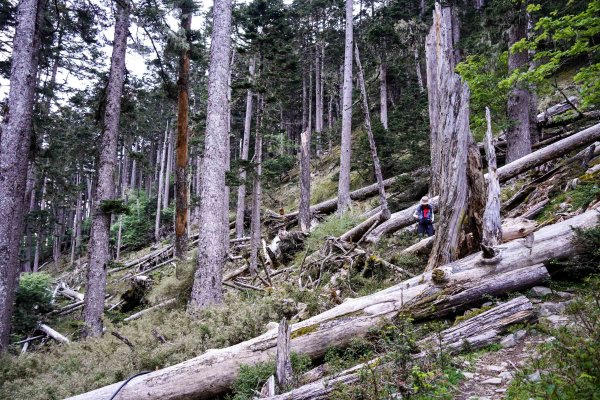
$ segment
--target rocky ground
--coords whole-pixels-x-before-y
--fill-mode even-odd
[[[551,340],[553,338],[534,329],[528,330],[522,329],[504,337],[501,343],[502,348],[497,351],[491,351],[471,361],[467,359],[463,361],[463,374],[465,378],[459,386],[455,400],[497,400],[504,399],[506,391],[515,375],[522,369],[525,364],[539,355],[538,350],[539,345]],[[565,307],[572,298],[572,294],[565,292],[554,292],[550,289],[545,287],[536,287],[531,290],[532,302],[536,304],[539,321],[555,327],[561,325],[569,323],[569,318],[564,315]],[[527,377],[532,380],[539,379],[540,370]]]

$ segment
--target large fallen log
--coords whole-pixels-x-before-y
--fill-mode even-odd
[[[573,150],[577,149],[595,141],[600,139],[600,124],[596,124],[578,133],[530,154],[502,167],[497,170],[499,182],[504,182],[532,168],[536,167]],[[364,239],[369,243],[374,243],[380,240],[383,236],[388,235],[415,222],[412,216],[419,204],[415,204],[407,209],[399,211],[393,214],[390,219],[377,227]],[[429,201],[435,209],[437,206],[437,196]]]
[[[419,342],[420,347],[426,348],[439,345],[439,338],[441,338],[441,345],[444,351],[452,354],[457,353],[464,349],[466,342],[470,350],[476,350],[497,342],[501,339],[500,335],[512,325],[529,321],[534,317],[534,311],[532,303],[525,296],[520,296],[443,331],[439,335],[432,335]],[[267,397],[271,400],[306,400],[327,399],[332,392],[338,388],[340,384],[346,385],[360,381],[360,372],[368,366],[375,367],[385,362],[385,358],[381,357],[374,360],[358,365],[332,376],[323,378],[280,395]],[[423,357],[428,353],[427,349],[420,353],[415,355],[415,360]]]
[[[291,351],[305,354],[314,359],[322,357],[331,346],[344,346],[358,337],[363,337],[383,319],[392,318],[401,313],[411,316],[415,313],[424,318],[423,310],[449,294],[455,296],[479,286],[477,282],[485,280],[490,290],[497,293],[493,277],[554,259],[567,258],[582,250],[573,246],[574,228],[588,228],[598,225],[599,211],[592,210],[565,221],[542,228],[534,234],[533,240],[519,239],[497,247],[499,255],[491,261],[485,259],[478,253],[410,279],[382,291],[363,297],[349,300],[327,311],[292,326],[291,340]],[[271,330],[260,336],[227,348],[211,350],[193,359],[136,378],[128,383],[119,394],[119,400],[146,399],[209,399],[228,391],[237,376],[240,366],[271,360],[275,357],[277,334],[276,330]],[[74,400],[106,399],[122,384],[117,383],[70,398]],[[441,275],[442,283],[436,283],[435,278]],[[480,291],[478,301],[484,293]],[[506,286],[506,279],[501,283]]]

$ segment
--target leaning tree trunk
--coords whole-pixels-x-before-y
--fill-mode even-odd
[[[352,115],[352,64],[353,42],[353,0],[345,0],[345,47],[343,73],[342,117],[341,139],[340,162],[340,169],[338,187],[338,204],[337,209],[340,214],[344,213],[351,207],[350,190],[351,147]]]
[[[261,246],[261,214],[262,192],[261,182],[262,170],[262,112],[263,106],[261,93],[257,100],[257,123],[255,137],[255,148],[254,161],[256,168],[253,184],[252,203],[251,230],[251,243],[249,269],[253,277],[258,273],[259,249]]]
[[[179,259],[186,259],[187,255],[188,239],[187,235],[188,213],[188,137],[189,89],[190,58],[192,10],[186,3],[182,3],[181,10],[181,27],[186,37],[187,47],[181,53],[179,62],[178,95],[178,113],[177,130],[176,163],[175,173],[176,177],[175,187],[176,205],[175,244],[175,257]]]
[[[24,202],[31,137],[33,107],[37,76],[41,26],[43,8],[38,0],[21,0],[17,8],[16,20],[17,24],[13,41],[10,87],[8,101],[8,112],[0,128],[0,201],[0,351],[5,350],[9,340],[17,274],[19,270],[19,253],[23,230]]]
[[[378,157],[376,145],[371,126],[371,120],[367,94],[363,71],[360,59],[359,49],[357,44],[355,44],[355,55],[358,72],[358,82],[361,91],[362,103],[365,120],[364,124],[367,131],[373,164],[374,169],[379,191],[381,211],[379,220],[384,221],[390,218],[390,213],[387,202],[383,177],[380,162]]]
[[[226,161],[228,145],[228,87],[231,47],[231,0],[217,0],[214,5],[208,89],[207,123],[205,139],[203,167],[201,172],[202,192],[199,214],[198,262],[193,285],[190,305],[191,309],[206,307],[213,304],[222,302],[222,270],[227,250],[223,245],[223,236],[224,226],[223,211],[226,185],[225,181]]]
[[[237,200],[236,223],[236,238],[241,239],[244,235],[245,205],[246,189],[246,177],[247,175],[245,165],[240,171],[240,184],[238,188]],[[240,159],[244,161],[248,160],[251,128],[253,95],[252,90],[248,88],[246,98],[246,107],[244,125],[244,129]],[[253,81],[255,68],[255,57],[252,57],[249,68],[250,80]]]
[[[299,222],[302,232],[309,232],[311,225],[310,198],[310,182],[311,178],[310,167],[310,152],[312,128],[312,68],[309,68],[309,84],[308,107],[308,117],[306,129],[301,132],[301,149],[300,170],[301,170],[300,183]]]
[[[102,317],[104,310],[104,305],[106,281],[106,273],[110,256],[109,245],[109,234],[111,215],[111,211],[103,208],[108,206],[115,196],[115,187],[114,178],[117,153],[117,144],[121,104],[121,98],[125,68],[125,60],[129,23],[129,9],[124,2],[117,2],[113,49],[107,94],[107,99],[104,117],[104,128],[101,141],[98,174],[98,181],[96,189],[89,244],[87,279],[84,312],[84,319],[85,325],[84,332],[86,336],[101,336],[103,330]]]
[[[307,355],[314,360],[324,356],[328,349],[334,346],[345,346],[358,337],[363,337],[368,334],[385,319],[392,319],[400,314],[419,319],[427,318],[435,313],[443,315],[479,304],[485,294],[497,295],[525,289],[529,286],[539,284],[549,277],[544,266],[539,264],[553,259],[573,256],[582,250],[572,245],[575,234],[574,228],[586,229],[598,225],[598,210],[593,210],[554,225],[546,226],[535,233],[533,242],[529,245],[520,239],[503,245],[501,255],[492,263],[483,259],[480,252],[442,267],[434,274],[427,272],[386,289],[367,296],[348,300],[340,305],[292,326],[291,341],[291,351]],[[128,383],[119,394],[121,400],[135,400],[142,391],[147,400],[161,399],[166,400],[187,398],[204,399],[213,398],[229,390],[238,375],[241,366],[272,360],[276,352],[277,330],[272,330],[260,336],[227,348],[211,350],[193,359],[147,374]],[[84,400],[109,397],[122,383],[117,383],[74,397],[69,400]]]
[[[485,149],[488,166],[488,176],[487,199],[483,219],[483,245],[491,247],[495,246],[502,242],[502,228],[500,212],[500,187],[498,177],[495,151],[492,131],[490,110],[486,106],[486,112],[487,128],[485,140]]]
[[[507,112],[510,123],[506,133],[507,146],[506,155],[506,162],[509,163],[526,155],[531,153],[531,142],[530,133],[536,126],[530,126],[531,119],[531,94],[525,82],[518,82],[514,88],[510,90],[507,106]],[[519,3],[518,8],[515,12],[515,19],[509,31],[509,47],[523,39],[527,38],[527,31],[528,19],[526,15],[524,3]],[[517,52],[509,51],[508,67],[509,73],[521,68],[528,67],[529,63],[527,50]]]
[[[460,241],[469,198],[469,183],[467,175],[469,146],[471,139],[469,124],[469,88],[454,71],[456,61],[452,55],[454,51],[454,42],[449,42],[448,38],[453,38],[452,8],[443,8],[436,2],[432,26],[427,39],[429,98],[435,98],[435,106],[430,106],[432,166],[432,186],[437,186],[440,194],[438,203],[439,217],[438,230],[426,270],[431,270],[458,258]],[[440,175],[434,178],[435,173]]]

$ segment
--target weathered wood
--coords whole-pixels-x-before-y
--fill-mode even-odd
[[[454,70],[457,62],[456,51],[456,43],[458,28],[452,7],[443,7],[437,2],[433,14],[433,21],[426,42],[427,71],[429,99],[436,98],[429,108],[431,135],[431,180],[430,193],[439,194],[438,207],[438,235],[436,235],[426,269],[431,270],[458,258],[460,249],[473,246],[464,244],[467,232],[473,235],[478,231],[476,209],[481,190],[472,191],[471,187],[480,183],[481,179],[477,174],[481,175],[478,149],[469,150],[472,141],[469,123],[469,111],[470,93],[467,85]],[[478,240],[478,233],[474,241]],[[471,191],[474,196],[471,200]]]
[[[291,383],[292,374],[293,374],[290,355],[291,329],[285,316],[279,325],[277,341],[276,366],[276,379],[278,388],[283,388]]]
[[[358,45],[359,44],[355,43],[355,60],[358,70],[358,83],[360,87],[363,110],[365,116],[364,123],[367,133],[374,170],[378,186],[381,210],[380,219],[385,220],[390,219],[390,213],[387,202],[380,161],[377,153],[377,149],[371,126],[371,120],[368,101],[368,96],[361,63]]]
[[[125,323],[139,318],[148,313],[157,309],[162,308],[171,304],[175,302],[177,300],[174,298],[162,302],[156,305],[140,311],[124,319]]]
[[[67,344],[70,343],[69,339],[65,336],[61,334],[47,325],[45,324],[40,324],[37,329],[53,339],[61,343]]]
[[[558,115],[567,111],[573,109],[573,105],[577,105],[579,103],[579,99],[575,96],[571,96],[567,98],[569,99],[554,105],[546,109],[544,112],[540,113],[536,116],[538,124],[542,124],[547,122],[551,117]]]
[[[426,307],[423,295],[427,294],[431,304],[441,298],[448,284],[438,284],[432,281],[432,273],[427,272],[389,288],[364,297],[349,300],[325,312],[293,325],[291,336],[291,351],[305,354],[315,359],[323,356],[328,348],[334,345],[344,346],[354,339],[365,335],[384,318],[393,318],[401,312],[409,316],[414,312],[422,313]],[[193,359],[153,372],[128,383],[119,395],[121,400],[138,399],[141,391],[147,400],[157,399],[166,400],[187,398],[206,399],[212,398],[228,390],[235,379],[241,366],[271,360],[275,357],[277,333],[273,330],[260,336],[227,348],[209,351]],[[551,260],[570,257],[582,250],[571,245],[575,234],[574,227],[583,229],[597,226],[600,213],[595,209],[570,219],[542,228],[534,234],[533,241],[517,240],[504,244],[500,249],[500,253],[493,263],[482,258],[478,253],[439,268],[443,273],[443,277],[454,288],[453,295],[466,292],[484,279],[491,280],[495,276]],[[70,398],[76,400],[101,399],[110,396],[121,383],[115,384]],[[409,305],[418,303],[418,307],[414,308]]]
[[[485,149],[488,166],[487,193],[487,199],[483,219],[483,244],[492,247],[498,245],[502,240],[502,230],[500,212],[500,188],[497,171],[496,156],[493,141],[493,135],[492,131],[490,110],[486,106],[486,115],[487,127],[485,141]]]
[[[261,390],[260,395],[258,398],[268,398],[272,396],[276,395],[275,375],[271,375],[267,380],[263,386]]]
[[[68,287],[63,283],[61,283],[59,293],[60,294],[70,299],[75,300],[81,301],[84,300],[84,294],[81,293],[75,290]]]
[[[499,305],[485,312],[443,331],[438,335],[431,335],[419,342],[419,347],[427,349],[413,356],[416,359],[424,357],[432,348],[439,347],[441,337],[441,344],[446,352],[453,354],[462,351],[467,343],[469,348],[475,350],[487,346],[500,340],[500,335],[508,329],[511,325],[526,322],[533,318],[535,313],[531,303],[524,295]],[[268,398],[272,400],[304,400],[327,399],[331,393],[341,385],[347,385],[360,381],[360,372],[368,366],[376,368],[386,360],[384,356],[356,366],[341,372],[333,376],[323,378],[315,382],[304,385],[289,392]]]
[[[499,182],[504,182],[522,173],[545,163],[553,159],[600,139],[600,124],[597,124],[576,134],[530,154],[502,167],[497,169]],[[416,204],[407,209],[393,213],[390,219],[373,230],[364,241],[372,243],[378,242],[382,237],[414,223],[412,216],[419,204]],[[438,199],[435,197],[429,200],[435,209],[437,205]]]

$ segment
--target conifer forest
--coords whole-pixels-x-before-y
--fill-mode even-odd
[[[0,0],[0,400],[318,400],[600,400],[600,0]]]

